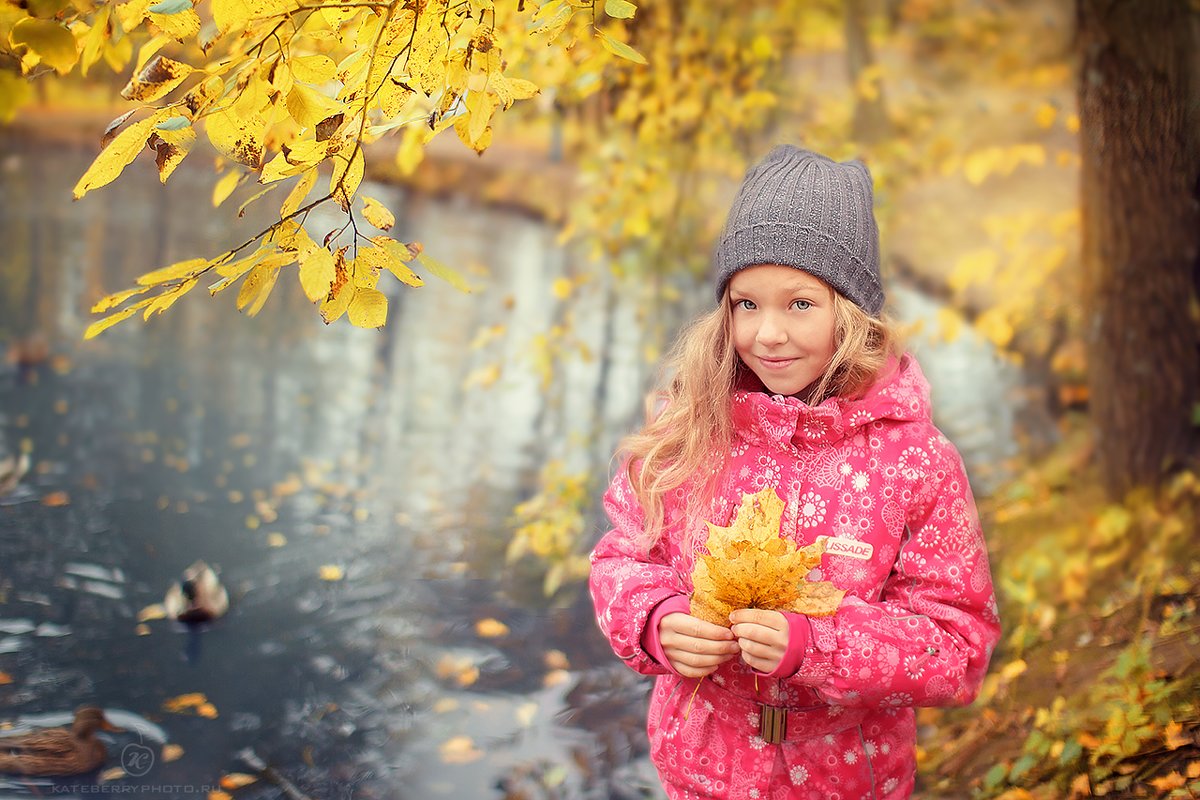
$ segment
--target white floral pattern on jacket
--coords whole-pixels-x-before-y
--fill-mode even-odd
[[[1000,631],[986,549],[969,484],[958,452],[931,422],[928,386],[915,360],[907,355],[891,364],[877,383],[861,400],[831,399],[813,408],[794,398],[738,390],[732,400],[736,436],[710,509],[712,523],[728,525],[743,495],[772,485],[786,504],[780,533],[803,547],[823,535],[869,544],[870,559],[826,553],[811,578],[829,580],[848,592],[834,617],[814,618],[802,665],[795,675],[781,679],[757,675],[737,658],[723,665],[706,680],[685,679],[652,658],[642,647],[643,628],[656,605],[673,595],[688,595],[695,554],[683,546],[683,490],[667,499],[665,534],[648,555],[635,544],[644,517],[622,468],[603,498],[612,527],[593,550],[590,586],[600,627],[618,656],[639,673],[657,675],[648,720],[652,758],[671,798],[821,798],[827,800],[902,798],[911,795],[915,769],[914,706],[969,704],[978,692]],[[781,745],[766,744],[758,734],[759,703],[788,708],[788,739]]]

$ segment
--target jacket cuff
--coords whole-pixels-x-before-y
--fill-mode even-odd
[[[807,617],[810,627],[810,634],[800,665],[792,678],[801,684],[812,687],[822,684],[833,670],[833,657],[837,648],[836,625],[833,616]]]
[[[787,678],[795,675],[804,662],[811,637],[811,625],[806,615],[790,612],[782,612],[787,620],[788,624],[788,644],[786,652],[775,669],[765,675],[775,678]]]
[[[656,605],[649,615],[641,636],[641,645],[643,650],[660,665],[669,669],[674,672],[659,639],[659,622],[667,615],[673,613],[690,613],[690,600],[684,595],[672,595]]]

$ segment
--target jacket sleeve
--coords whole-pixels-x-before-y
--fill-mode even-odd
[[[625,468],[621,468],[605,493],[603,504],[612,526],[597,544],[590,556],[591,565],[589,584],[599,626],[616,654],[631,668],[642,674],[668,674],[669,668],[657,662],[643,646],[643,631],[652,612],[661,602],[675,595],[688,595],[688,591],[677,571],[668,563],[665,553],[665,542],[661,539],[649,552],[638,542],[644,526],[644,515],[630,484]]]
[[[811,631],[803,662],[791,680],[813,688],[831,705],[883,707],[967,705],[978,695],[1000,629],[987,554],[974,502],[962,462],[955,448],[940,436],[928,481],[920,488],[908,510],[904,538],[892,570],[875,603],[848,595],[834,616],[810,618]]]

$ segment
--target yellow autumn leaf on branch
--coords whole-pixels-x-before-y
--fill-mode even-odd
[[[150,291],[153,286],[139,286],[133,288],[120,291],[109,295],[96,302],[89,310],[93,313],[102,313],[123,303],[131,297]]]
[[[334,259],[333,253],[322,247],[300,258],[299,278],[303,291],[311,302],[316,302],[326,298],[335,276]]]
[[[212,197],[212,203],[213,207],[219,207],[232,193],[236,188],[246,177],[249,173],[238,170],[228,172],[218,180],[214,186]]]
[[[112,139],[76,184],[73,191],[73,197],[77,200],[81,198],[90,190],[104,186],[116,179],[127,165],[131,162],[143,148],[153,128],[172,112],[168,109],[160,109],[149,117],[131,125]]]
[[[128,318],[140,308],[149,303],[152,299],[148,299],[137,305],[127,308],[110,315],[90,324],[86,330],[84,336],[85,339],[90,339],[112,326]]]
[[[187,154],[196,140],[196,133],[189,120],[183,116],[177,116],[166,120],[156,126],[149,142],[157,154],[156,161],[159,171],[160,182],[164,183]]]
[[[24,47],[27,55],[21,60],[25,73],[38,63],[43,63],[53,68],[60,74],[65,74],[73,68],[78,58],[78,45],[75,37],[67,27],[53,20],[27,17],[19,20],[13,25],[9,34],[9,40],[14,47]]]
[[[289,62],[294,78],[299,81],[312,84],[320,84],[332,79],[336,73],[336,63],[329,56],[322,54],[295,57]]]
[[[179,262],[139,276],[137,283],[143,286],[152,286],[175,280],[188,278],[202,271],[210,262],[205,258],[195,258]]]
[[[330,182],[330,192],[345,212],[350,213],[351,201],[364,177],[365,169],[365,163],[362,148],[356,145],[351,145],[349,154],[343,153],[337,154],[333,162],[333,169]]]
[[[178,87],[195,70],[187,64],[159,55],[141,69],[137,75],[131,78],[121,91],[121,95],[125,99],[148,103],[160,99]]]
[[[779,535],[784,504],[773,488],[768,487],[756,493],[744,495],[732,525],[726,528],[709,523],[708,554],[699,556],[692,574],[693,588],[690,610],[692,615],[725,627],[729,627],[729,614],[734,610],[748,608],[789,611],[815,616],[828,616],[836,611],[845,592],[827,581],[807,581],[808,572],[819,564],[824,548],[823,541],[801,548]]]
[[[643,55],[626,43],[614,37],[603,30],[597,29],[596,34],[600,40],[603,47],[611,53],[619,57],[633,62],[639,64],[646,65],[647,61]]]
[[[180,284],[169,288],[157,296],[146,306],[143,316],[143,320],[148,320],[152,315],[161,313],[169,308],[180,298],[192,289],[198,281],[198,277],[193,277]]]
[[[280,267],[275,264],[265,261],[258,265],[250,272],[242,286],[237,298],[236,305],[239,310],[244,310],[250,316],[255,316],[262,308],[275,285]]]
[[[316,168],[310,168],[293,187],[281,207],[280,212],[281,219],[288,218],[299,209],[314,185],[317,177],[317,172]]]
[[[395,223],[395,218],[391,211],[384,206],[377,200],[371,197],[363,197],[363,215],[371,225],[381,230],[389,230]]]
[[[375,328],[382,327],[386,321],[388,304],[386,295],[374,288],[358,287],[347,309],[347,313],[351,324],[363,328]]]
[[[194,10],[190,0],[161,0],[147,8],[149,20],[166,34],[177,41],[182,42],[197,35],[200,31],[201,21],[198,15]]]

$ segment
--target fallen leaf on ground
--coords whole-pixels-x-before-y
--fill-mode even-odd
[[[707,554],[698,557],[692,576],[693,584],[690,612],[693,616],[729,628],[729,613],[738,609],[753,608],[791,611],[812,616],[829,616],[837,610],[845,593],[828,581],[807,581],[809,571],[820,564],[824,543],[820,542],[801,548],[779,535],[784,504],[773,488],[768,487],[756,493],[744,495],[732,525],[724,528],[708,522]]]
[[[496,638],[508,635],[510,631],[509,627],[503,623],[493,618],[488,618],[477,621],[475,628],[477,635],[484,638]]]
[[[463,764],[472,762],[482,757],[484,753],[477,748],[470,737],[461,735],[453,737],[442,744],[439,748],[442,760],[449,764]]]
[[[69,505],[70,501],[68,493],[64,491],[54,491],[43,496],[41,501],[44,506],[51,507],[60,507]]]
[[[218,714],[216,707],[208,701],[204,693],[190,693],[166,700],[163,704],[163,709],[168,712],[181,713],[192,711],[200,716],[208,718],[216,718]]]
[[[445,653],[438,661],[435,667],[435,673],[441,680],[449,680],[453,678],[456,683],[462,687],[468,686],[476,682],[480,674],[478,667],[471,658],[463,656],[456,656]]]
[[[320,567],[319,576],[321,580],[333,582],[339,581],[344,578],[344,570],[340,567],[336,565],[324,565]]]
[[[1191,738],[1182,734],[1183,728],[1182,724],[1176,721],[1172,721],[1164,728],[1164,739],[1167,749],[1172,751],[1191,743]]]
[[[179,759],[183,755],[184,751],[183,747],[177,744],[165,744],[162,749],[162,757],[164,762],[171,762]]]
[[[286,538],[283,534],[276,532],[268,534],[267,541],[268,546],[276,548],[285,546],[287,541]]]
[[[561,651],[556,649],[546,650],[543,656],[543,663],[549,669],[561,669],[565,670],[570,668],[569,658]]]
[[[4,672],[0,672],[0,685],[5,685],[13,683],[13,678],[9,674]]]
[[[139,613],[137,617],[138,622],[145,622],[155,620],[163,619],[167,616],[163,605],[159,603],[155,603],[145,607]]]
[[[1151,780],[1149,783],[1161,792],[1170,792],[1183,786],[1186,782],[1185,778],[1177,771],[1172,771],[1171,773]]]
[[[254,783],[259,779],[256,776],[243,773],[231,773],[220,777],[220,784],[223,789],[233,790]]]
[[[567,670],[558,669],[547,672],[543,679],[543,683],[544,687],[549,688],[560,685],[568,681],[570,677],[570,673]]]
[[[126,776],[126,772],[120,767],[113,767],[102,771],[98,777],[98,781],[102,783],[122,778]]]
[[[1004,682],[1009,682],[1024,673],[1027,669],[1027,663],[1022,659],[1016,659],[1003,667],[1000,674]]]
[[[189,709],[194,708],[208,701],[203,693],[189,693],[174,697],[163,702],[163,710],[171,712],[176,712]]]
[[[1014,788],[1006,791],[997,797],[997,800],[1032,800],[1032,795],[1029,791],[1022,788]]]

